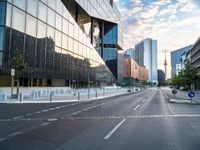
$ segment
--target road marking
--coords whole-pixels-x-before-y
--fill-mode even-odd
[[[46,109],[44,110],[41,111],[43,112],[48,112],[50,110]]]
[[[145,98],[142,102],[144,103],[146,100]]]
[[[24,132],[19,131],[14,133],[13,133],[7,136],[11,138],[18,135],[22,134]]]
[[[41,124],[41,127],[46,126],[50,124],[49,122],[45,122]]]
[[[28,116],[32,115],[32,113],[28,113],[28,114],[25,115]]]
[[[59,120],[56,118],[50,118],[46,120],[50,122],[51,122]]]
[[[113,132],[117,132],[116,131],[126,120],[127,119],[123,119],[120,123],[115,126],[104,138],[105,140],[109,139],[112,135],[113,134],[115,133]]]
[[[23,116],[16,116],[18,117],[13,117],[13,119],[19,119],[25,117]]]
[[[51,109],[47,109],[50,111],[55,110],[55,108],[49,108]]]
[[[140,106],[141,105],[137,105],[134,109],[135,112]]]
[[[5,140],[7,139],[5,138],[0,138],[0,142],[4,141]]]
[[[35,112],[38,114],[43,113],[40,111]]]

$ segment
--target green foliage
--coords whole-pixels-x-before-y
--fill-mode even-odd
[[[148,85],[148,82],[145,80],[142,81],[142,86],[144,87]]]
[[[10,65],[9,69],[10,68],[11,69],[15,69],[15,74],[17,78],[24,72],[26,67],[26,63],[24,63],[24,58],[19,49],[16,49],[15,53],[11,60]]]
[[[193,66],[191,62],[187,62],[182,70],[180,71],[178,76],[174,76],[174,78],[172,80],[172,85],[177,86],[185,86],[190,87],[191,84],[196,83],[194,82],[198,80],[198,72],[197,68]]]

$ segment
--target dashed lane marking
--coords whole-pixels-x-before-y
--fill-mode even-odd
[[[124,119],[114,127],[104,138],[106,140],[108,140],[117,130],[126,120],[127,119]]]
[[[145,98],[142,102],[144,103],[146,100]]]
[[[137,105],[134,109],[135,112],[140,106],[141,105]]]
[[[55,118],[50,118],[46,120],[49,122],[57,121],[59,119]]]
[[[50,124],[50,122],[45,122],[41,124],[41,128],[42,127],[46,126]]]
[[[16,116],[18,117],[13,117],[13,119],[19,119],[25,117],[23,116]]]
[[[18,135],[23,134],[23,132],[21,131],[17,131],[19,132],[15,132],[7,136],[11,138]]]

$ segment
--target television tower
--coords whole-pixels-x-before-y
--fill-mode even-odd
[[[168,63],[167,65],[166,54],[166,49],[165,52],[165,59],[164,63],[165,69],[165,81],[167,78],[167,67]]]

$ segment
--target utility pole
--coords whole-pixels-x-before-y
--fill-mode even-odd
[[[168,63],[167,65],[166,54],[166,49],[165,52],[165,59],[164,63],[165,69],[165,80],[167,80],[167,67]]]

